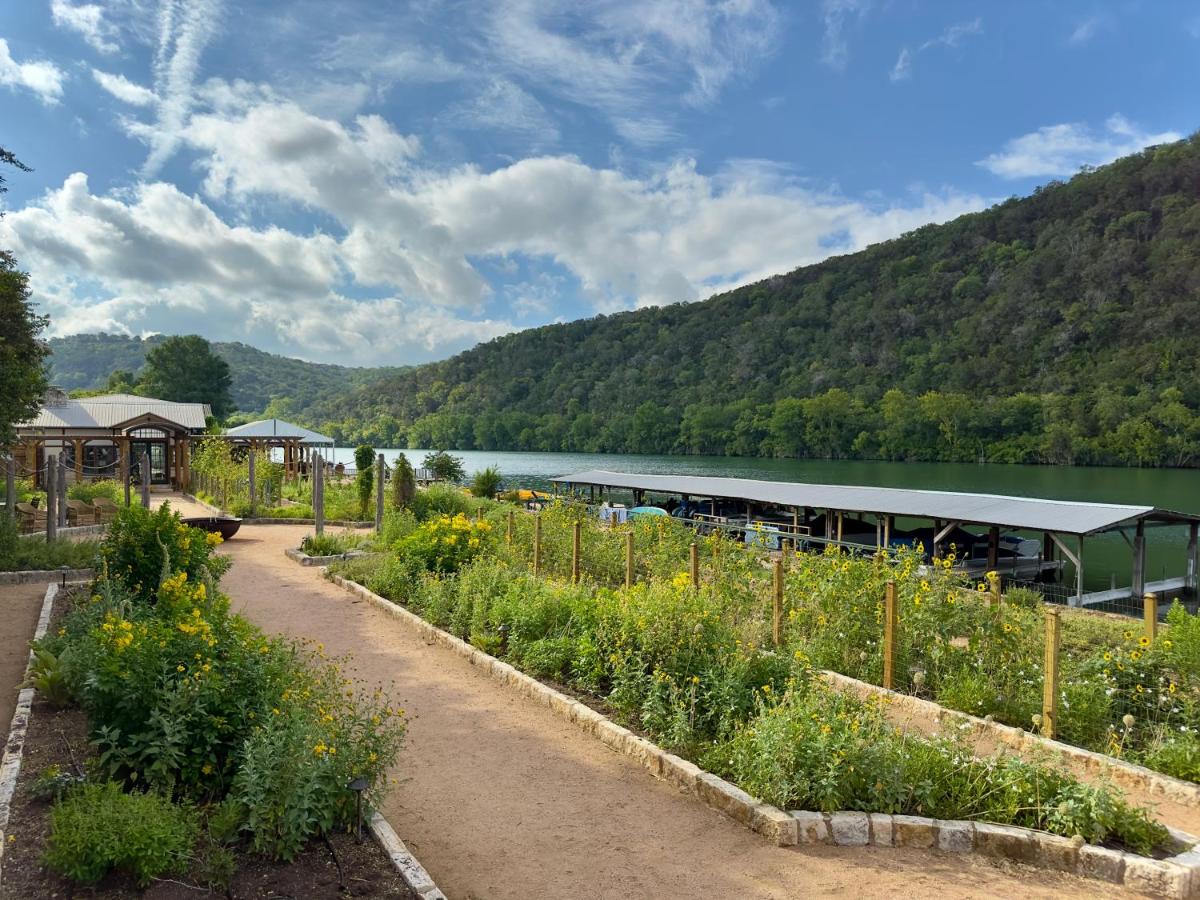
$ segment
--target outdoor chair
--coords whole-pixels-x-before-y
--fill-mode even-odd
[[[18,502],[15,507],[18,517],[20,531],[27,533],[31,533],[45,530],[47,522],[46,511],[38,508],[27,502]]]
[[[113,521],[117,512],[120,507],[110,499],[106,497],[100,496],[93,500],[95,519],[96,524],[105,524]]]
[[[98,512],[94,506],[86,502],[78,500],[67,500],[67,520],[70,526],[91,525],[99,523]]]

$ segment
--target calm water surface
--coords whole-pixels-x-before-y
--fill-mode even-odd
[[[727,457],[452,451],[463,460],[468,475],[489,465],[499,468],[508,487],[548,487],[550,478],[589,469],[648,474],[708,475],[768,480],[989,493],[1057,499],[1152,505],[1200,515],[1200,471],[1177,469],[1129,469],[1125,468],[807,460],[776,460]],[[1129,585],[1131,564],[1129,549],[1120,535],[1106,535],[1085,541],[1085,580],[1088,590],[1107,588],[1115,575],[1117,585]],[[1165,528],[1150,530],[1147,564],[1148,580],[1183,575],[1187,530]],[[388,460],[403,452],[417,468],[427,451],[382,449]],[[353,464],[353,448],[336,448],[334,460]]]

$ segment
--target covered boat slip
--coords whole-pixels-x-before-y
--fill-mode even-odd
[[[631,491],[635,505],[643,503],[647,494],[710,502],[714,515],[720,503],[744,504],[748,519],[752,506],[791,515],[791,524],[781,523],[780,533],[812,543],[870,544],[861,540],[862,524],[874,519],[875,547],[893,547],[903,543],[894,539],[896,518],[931,522],[932,555],[936,556],[969,526],[987,528],[988,568],[996,569],[1001,553],[1001,530],[1041,533],[1044,550],[1037,561],[1039,572],[1054,571],[1056,549],[1075,569],[1075,592],[1066,599],[1071,606],[1087,606],[1140,597],[1148,592],[1177,590],[1196,591],[1199,564],[1197,536],[1200,516],[1155,507],[1029,498],[958,492],[782,482],[703,476],[646,475],[593,470],[555,477],[551,482],[573,492],[587,488],[590,497],[616,490]],[[1110,533],[1120,533],[1130,548],[1130,588],[1084,593],[1083,538]],[[1146,583],[1146,529],[1156,527],[1187,527],[1188,537],[1182,577]]]

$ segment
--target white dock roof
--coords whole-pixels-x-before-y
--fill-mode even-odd
[[[633,489],[694,497],[742,500],[786,507],[803,507],[929,519],[1075,535],[1095,534],[1148,518],[1169,523],[1200,522],[1200,516],[1163,510],[1156,507],[1016,497],[973,493],[767,481],[748,479],[702,476],[645,475],[591,470],[552,478],[555,483]]]

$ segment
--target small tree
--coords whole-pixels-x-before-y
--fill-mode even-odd
[[[375,450],[369,445],[359,445],[355,451],[355,463],[357,471],[356,484],[359,502],[359,519],[366,519],[368,507],[374,486],[373,470],[375,459]]]
[[[494,498],[499,489],[501,478],[499,470],[492,465],[474,473],[471,491],[474,496],[484,498]]]
[[[424,457],[423,466],[433,472],[435,479],[447,481],[461,481],[465,475],[462,459],[451,455],[445,451],[430,452]]]
[[[393,506],[397,509],[406,508],[411,504],[416,492],[415,474],[412,466],[406,455],[401,453],[394,462],[393,485]]]

